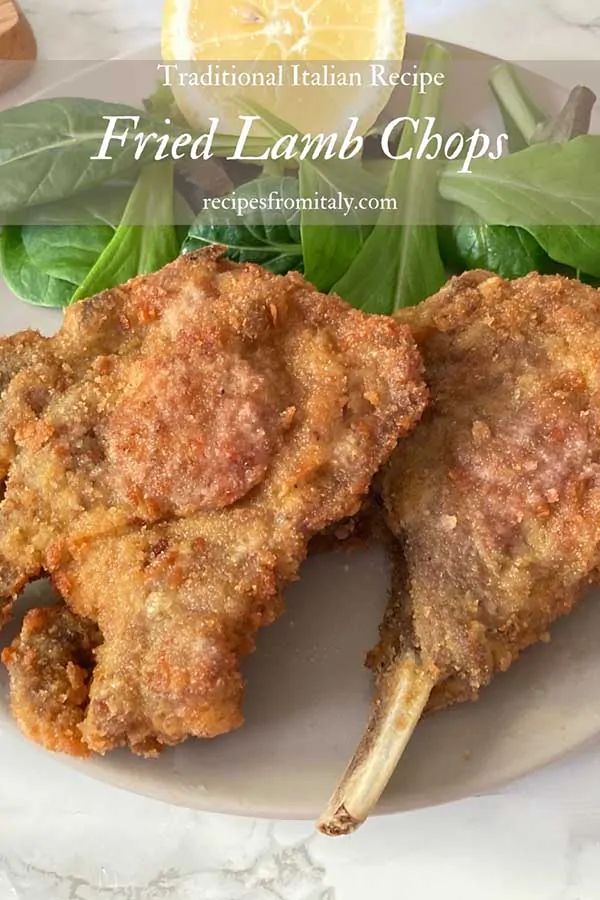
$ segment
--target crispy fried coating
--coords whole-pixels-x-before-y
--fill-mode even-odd
[[[49,749],[85,757],[90,752],[83,742],[79,727],[87,704],[88,686],[94,663],[93,652],[102,640],[96,624],[73,613],[62,603],[53,607],[30,610],[24,619],[20,635],[2,653],[2,659],[10,674],[12,711],[22,730],[27,736]],[[35,425],[53,393],[67,383],[66,360],[57,358],[53,352],[53,342],[32,329],[0,339],[0,479],[3,483],[17,452],[18,439]]]
[[[370,656],[369,663],[381,676],[401,651],[416,648],[425,666],[435,669],[440,677],[430,703],[433,708],[475,697],[496,671],[507,669],[525,647],[546,637],[552,621],[570,611],[588,584],[596,580],[600,554],[600,291],[563,277],[531,275],[511,283],[485,272],[471,272],[453,280],[435,296],[401,318],[411,324],[425,362],[432,403],[418,428],[395,452],[384,474],[383,491],[389,526],[402,544],[404,559],[398,566],[394,594],[382,628],[380,644]]]
[[[4,481],[16,450],[15,433],[25,428],[45,405],[47,397],[42,371],[51,355],[49,348],[50,342],[37,332],[30,330],[0,339],[0,481]],[[39,367],[41,377],[34,382],[29,376],[23,381],[23,371],[30,371],[32,367]]]
[[[387,318],[365,315],[332,296],[320,295],[300,275],[274,276],[257,266],[233,264],[214,251],[185,256],[155,275],[146,276],[69,309],[52,352],[76,377],[52,395],[36,426],[22,435],[0,513],[0,579],[5,608],[28,580],[47,570],[72,610],[98,624],[103,637],[80,730],[86,747],[101,753],[124,744],[148,756],[191,735],[212,737],[242,724],[240,658],[254,649],[257,627],[272,622],[282,609],[281,590],[297,573],[311,537],[334,522],[356,513],[376,471],[420,416],[426,402],[420,359],[407,326]]]
[[[154,306],[155,298],[151,287],[141,295],[123,286],[103,293],[82,304],[77,304],[65,317],[61,329],[52,338],[45,338],[33,330],[0,339],[0,480],[4,480],[21,443],[31,445],[39,431],[39,420],[53,396],[64,391],[87,373],[90,366],[96,365],[102,357],[136,352],[146,335],[155,313]]]
[[[73,613],[62,603],[54,606],[32,609],[25,616],[20,636],[2,652],[2,659],[10,674],[12,711],[21,729],[26,736],[51,750],[64,752],[77,756],[87,756],[90,751],[83,742],[80,727],[87,706],[91,673],[93,669],[95,648],[101,643],[100,632],[95,624]]]
[[[35,363],[48,340],[35,331],[29,330],[9,336],[0,338],[0,396],[4,393],[10,382],[20,370]]]

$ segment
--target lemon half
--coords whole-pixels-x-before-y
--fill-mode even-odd
[[[197,63],[199,72],[212,64],[211,84],[201,87],[179,82],[179,73],[175,74],[172,85],[178,103],[189,122],[197,128],[203,128],[211,116],[220,116],[220,132],[236,134],[240,129],[238,97],[244,95],[304,132],[332,131],[345,126],[350,115],[359,118],[358,130],[364,132],[372,125],[390,97],[392,88],[386,84],[374,84],[369,61],[399,64],[403,56],[405,40],[404,0],[231,0],[165,0],[162,39],[163,59],[168,62]],[[297,76],[290,75],[292,66],[284,66],[284,82],[276,85],[240,88],[238,81],[251,71],[279,71],[278,63],[296,65]],[[292,83],[294,78],[311,78],[311,85]],[[225,87],[221,81],[232,73],[235,84]]]

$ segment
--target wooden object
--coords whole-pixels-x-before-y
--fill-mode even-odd
[[[8,89],[26,77],[31,68],[36,57],[37,47],[31,26],[17,5],[13,0],[0,0],[0,92]]]

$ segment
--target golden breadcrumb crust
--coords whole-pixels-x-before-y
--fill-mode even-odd
[[[398,446],[384,474],[383,491],[389,526],[401,542],[404,559],[398,566],[396,585],[376,650],[370,656],[369,664],[381,673],[405,646],[417,647],[425,664],[436,667],[444,684],[432,696],[433,707],[475,697],[496,671],[507,669],[525,647],[546,637],[551,622],[570,611],[589,583],[596,580],[600,554],[600,292],[575,280],[535,274],[510,282],[485,272],[471,272],[453,280],[434,297],[400,317],[412,327],[425,362],[432,402],[417,430]]]
[[[83,742],[80,727],[88,704],[89,684],[94,664],[94,650],[101,642],[100,632],[95,624],[73,613],[63,604],[30,610],[24,619],[20,635],[2,654],[2,659],[10,674],[12,711],[23,733],[31,739],[52,749],[78,756],[87,756],[91,752]]]
[[[98,624],[102,635],[80,731],[86,747],[101,753],[124,744],[147,756],[190,735],[212,737],[242,724],[240,658],[254,649],[256,630],[279,615],[283,585],[296,578],[310,538],[334,522],[356,513],[375,473],[420,416],[427,400],[420,359],[407,325],[350,308],[337,297],[319,294],[299,275],[275,276],[255,265],[235,265],[213,250],[183,257],[160,271],[70,308],[51,348],[64,379],[35,423],[21,435],[0,511],[0,584],[6,610],[26,582],[46,570],[73,611]],[[9,660],[13,684],[25,684],[18,642]],[[28,701],[12,697],[17,718]],[[52,744],[64,750],[57,732]]]

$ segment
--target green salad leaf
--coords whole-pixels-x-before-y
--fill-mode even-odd
[[[330,206],[331,201],[339,201],[340,196],[354,201],[359,197],[381,197],[385,190],[385,182],[367,170],[358,162],[308,158],[299,161],[299,197],[306,202],[301,210],[300,225],[304,271],[308,280],[320,290],[327,292],[346,271],[363,245],[372,227],[364,212],[360,212],[354,204],[348,215],[336,210],[335,216]],[[246,100],[240,100],[241,106],[252,114],[259,115],[273,137],[280,138],[286,135],[302,136],[298,130],[260,105]],[[311,209],[310,204],[316,197],[327,209]]]
[[[69,281],[74,284],[79,284],[83,281],[101,253],[112,239],[115,229],[108,225],[86,226],[79,225],[47,226],[26,225],[21,227],[23,245],[32,266],[50,276]]]
[[[492,70],[489,82],[500,109],[509,138],[509,145],[512,153],[536,143],[561,143],[589,133],[593,108],[597,98],[589,88],[579,85],[573,88],[562,108],[554,115],[547,115],[532,99],[525,89],[513,66],[507,63],[500,63]]]
[[[156,271],[177,257],[181,246],[174,223],[174,192],[172,164],[159,163],[144,168],[140,174],[116,231],[72,297],[71,303],[123,283],[136,275],[150,273]]]
[[[133,134],[134,122],[125,122],[130,128],[129,136],[123,143],[113,142],[109,160],[92,159],[97,155],[106,131],[106,116],[139,116],[137,130],[148,135],[169,133],[173,139],[189,131],[189,127],[179,119],[167,126],[164,119],[126,105],[85,98],[54,98],[36,101],[0,111],[0,213],[8,213],[66,198],[104,183],[149,163],[154,159],[158,146],[156,140],[148,140],[139,159],[134,158],[137,147]],[[212,143],[215,154],[227,156],[235,147],[237,139],[229,136],[217,135]],[[261,152],[267,143],[266,138],[252,137],[246,143],[246,151]],[[149,103],[160,114],[165,112],[163,97]]]
[[[143,169],[134,187],[119,185],[99,193],[94,192],[68,202],[49,205],[33,210],[23,226],[6,226],[0,236],[0,268],[8,285],[19,297],[33,303],[50,306],[63,306],[140,274],[154,271],[176,258],[188,229],[173,226],[173,170],[171,165],[157,164]],[[187,215],[183,200],[176,198],[180,214]],[[69,224],[74,220],[82,224]]]
[[[436,227],[418,222],[433,222],[437,200],[437,165],[430,160],[413,158],[409,160],[397,160],[392,169],[385,196],[398,200],[397,210],[382,210],[375,226],[345,274],[334,286],[334,290],[350,303],[370,312],[389,314],[404,306],[414,305],[437,291],[447,278],[440,254]],[[425,128],[428,117],[437,117],[441,102],[441,88],[432,85],[424,96],[413,90],[408,116],[420,122],[417,134],[412,136],[409,129],[404,129],[399,146],[400,156],[417,146]],[[449,52],[440,45],[431,42],[426,48],[421,65],[421,71],[443,72],[449,61]]]
[[[7,226],[3,235],[0,267],[8,284],[20,298],[36,304],[55,306],[66,305],[114,234],[131,190],[131,186],[116,184],[65,201],[38,207],[28,212],[24,224],[17,226]]]
[[[119,222],[131,191],[131,185],[116,184],[104,187],[73,198],[29,210],[22,226],[22,237],[31,264],[48,274],[77,284],[81,282],[106,245],[110,241]]]
[[[136,116],[140,118],[139,128],[148,132],[156,131],[157,123],[164,134],[165,124],[152,119],[139,110],[125,105],[82,98],[64,98],[37,101],[0,111],[0,212],[9,212],[65,198],[108,181],[148,161],[155,155],[156,143],[149,141],[139,162],[135,158],[136,145],[131,137],[121,146],[113,141],[110,160],[92,160],[100,149],[106,128],[105,116]]]
[[[500,63],[492,69],[489,80],[490,87],[500,110],[504,124],[505,130],[508,135],[510,151],[514,153],[523,149],[532,143],[534,134],[540,123],[544,121],[544,113],[524,89],[516,72],[514,66],[506,63]]]
[[[453,273],[461,273],[470,269],[488,269],[506,278],[514,278],[521,277],[533,271],[544,273],[553,273],[562,268],[552,260],[530,233],[521,228],[487,224],[463,207],[456,207],[453,211],[453,224],[445,226],[439,228],[440,248],[444,262]]]
[[[269,201],[269,197],[274,196],[295,201],[298,196],[298,180],[292,177],[262,176],[243,185],[234,192],[237,200],[254,204],[257,208],[232,222],[234,215],[230,209],[217,211],[210,207],[200,213],[194,222],[183,245],[183,252],[189,252],[213,244],[220,244],[226,248],[227,256],[235,261],[259,263],[274,273],[281,274],[293,269],[302,270],[302,251],[299,216],[297,209],[289,212],[263,208]],[[232,194],[228,199],[234,199]]]
[[[439,184],[442,197],[474,210],[481,219],[489,224],[522,227],[531,234],[551,258],[562,264],[594,276],[600,276],[600,226],[596,223],[600,222],[600,135],[579,136],[565,143],[537,144],[519,152],[496,160],[478,159],[467,175],[460,174],[458,164],[447,165],[442,171]]]
[[[381,198],[385,191],[385,184],[358,164],[331,160],[317,165],[304,161],[299,165],[300,195],[306,198],[316,197],[323,198],[325,202],[335,201],[342,196],[353,203],[353,209],[345,216],[339,212],[312,210],[303,211],[301,219],[302,242],[306,277],[322,291],[328,291],[345,274],[365,243],[373,227],[365,212],[361,212],[355,205],[358,198]]]
[[[5,226],[0,233],[0,269],[6,283],[16,296],[37,305],[52,307],[59,307],[67,305],[76,287],[74,283],[53,277],[32,265],[22,239],[22,230],[20,226]]]

